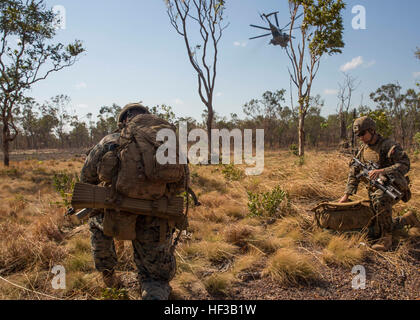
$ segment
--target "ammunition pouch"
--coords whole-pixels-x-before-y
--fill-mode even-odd
[[[103,231],[105,235],[115,238],[119,240],[132,240],[136,239],[136,223],[137,215],[132,213],[120,212],[113,210],[105,210],[103,222]]]

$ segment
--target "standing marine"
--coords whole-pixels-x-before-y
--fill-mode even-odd
[[[361,162],[367,164],[371,161],[378,165],[378,169],[371,170],[368,178],[373,179],[386,175],[392,175],[401,192],[404,194],[402,200],[406,202],[410,199],[411,195],[409,188],[409,181],[406,175],[410,169],[410,162],[409,158],[400,145],[390,139],[386,139],[376,132],[376,124],[374,120],[366,116],[358,118],[354,121],[353,128],[354,133],[361,140],[362,144],[356,156]],[[392,215],[392,206],[400,200],[394,200],[388,196],[381,190],[368,184],[368,193],[372,208],[375,214],[374,228],[377,234],[378,240],[372,247],[374,250],[383,251],[389,250],[392,244],[392,234],[393,226],[397,225],[401,226],[405,225],[409,225],[413,227],[420,227],[420,223],[413,212],[410,211],[404,215],[393,220]],[[357,167],[351,165],[345,193],[339,202],[347,202],[350,195],[356,194],[360,180],[357,176],[359,172]]]
[[[138,279],[140,283],[142,299],[147,300],[167,300],[171,290],[169,283],[174,276],[176,268],[173,250],[173,234],[175,230],[174,226],[166,219],[150,216],[138,215],[134,217],[135,229],[135,237],[132,241],[134,258],[138,271]],[[114,272],[117,264],[117,256],[113,237],[104,234],[104,217],[110,209],[95,209],[89,219],[89,227],[91,235],[91,242],[95,268],[101,273],[105,286],[117,288],[121,286],[121,282]],[[81,182],[92,184],[106,185],[101,179],[98,169],[105,154],[117,148],[121,130],[131,119],[140,114],[150,114],[147,108],[139,103],[134,103],[124,106],[118,117],[118,125],[119,129],[115,132],[104,137],[90,152],[87,157],[81,172]]]

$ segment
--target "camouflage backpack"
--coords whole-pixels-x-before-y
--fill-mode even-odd
[[[104,155],[99,166],[98,171],[99,179],[113,185],[113,186],[119,194],[132,198],[147,200],[156,200],[166,195],[170,197],[183,190],[188,179],[188,169],[187,165],[178,164],[178,147],[176,153],[176,164],[159,164],[156,158],[156,152],[163,142],[156,141],[156,137],[159,130],[164,129],[169,129],[176,133],[176,128],[166,121],[152,114],[142,114],[136,116],[128,122],[121,132],[117,147]]]
[[[189,180],[188,165],[179,164],[178,148],[179,144],[177,136],[176,164],[160,164],[157,160],[156,153],[158,149],[164,142],[156,141],[157,132],[162,129],[169,129],[176,133],[176,128],[166,121],[152,114],[140,114],[131,119],[122,130],[117,144],[103,156],[98,168],[98,176],[101,181],[112,187],[112,201],[118,201],[119,195],[131,198],[154,201],[154,203],[165,196],[168,200],[183,191],[187,191]],[[135,236],[135,216],[129,214],[125,217],[118,217],[124,213],[105,213],[104,224],[104,234],[124,240],[132,240]],[[178,229],[183,229],[183,226],[177,225]],[[122,227],[126,223],[126,227]]]
[[[370,230],[373,226],[374,217],[374,213],[370,206],[370,200],[363,200],[361,201],[341,203],[331,202],[323,202],[319,204],[311,210],[315,213],[315,220],[318,226],[322,228],[343,232],[346,231],[367,231],[371,233],[376,231]]]

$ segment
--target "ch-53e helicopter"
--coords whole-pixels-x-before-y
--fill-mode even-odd
[[[291,21],[282,28],[279,27],[278,19],[277,17],[278,11],[267,14],[260,14],[261,19],[269,24],[269,28],[255,25],[251,24],[250,26],[262,29],[272,31],[269,33],[258,36],[250,38],[248,39],[254,39],[267,36],[272,35],[272,38],[268,44],[279,45],[283,48],[287,47],[290,39],[288,34],[283,31],[286,27],[290,25]],[[269,17],[273,15],[275,16],[276,26],[271,22]],[[294,18],[297,19],[304,14],[303,13]],[[292,29],[300,28],[301,27],[296,27]],[[293,36],[290,37],[294,38]]]

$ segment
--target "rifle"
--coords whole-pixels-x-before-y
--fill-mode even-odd
[[[65,216],[70,216],[75,214],[76,217],[80,220],[84,219],[86,217],[91,213],[93,209],[91,208],[85,208],[76,213],[76,210],[72,207],[68,209]]]
[[[378,165],[370,160],[367,165],[363,163],[355,157],[353,157],[352,162],[352,166],[360,169],[361,171],[356,177],[358,180],[360,177],[364,177],[370,185],[375,187],[381,190],[390,197],[394,200],[399,200],[405,195],[392,185],[393,179],[387,175],[386,177],[388,182],[386,185],[380,177],[374,180],[369,178],[369,172],[373,170],[380,169]]]

